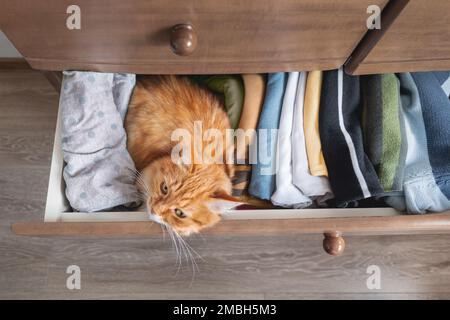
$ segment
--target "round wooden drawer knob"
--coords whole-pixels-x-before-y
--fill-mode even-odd
[[[178,55],[182,56],[186,56],[192,54],[195,50],[197,46],[197,36],[195,31],[191,25],[187,24],[178,24],[172,28],[171,33],[170,40],[170,44],[173,52]]]
[[[341,255],[343,252],[345,248],[345,241],[340,232],[331,232],[329,233],[324,233],[323,247],[326,252],[331,255],[336,256]]]

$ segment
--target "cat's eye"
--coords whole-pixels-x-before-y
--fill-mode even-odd
[[[162,182],[160,186],[160,189],[163,194],[166,195],[168,194],[168,187],[166,183],[167,182]]]
[[[176,207],[175,212],[176,216],[180,218],[182,218],[186,217],[186,216],[183,211],[177,208]]]

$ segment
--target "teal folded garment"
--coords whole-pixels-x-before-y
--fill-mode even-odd
[[[252,174],[249,189],[251,195],[262,199],[269,200],[274,192],[275,188],[276,156],[277,131],[279,124],[284,93],[287,81],[287,73],[275,73],[268,75],[265,98],[258,124],[258,158],[257,163],[252,165]]]
[[[449,93],[447,85],[450,78],[450,73],[422,72],[424,73],[403,73],[398,75],[401,87],[402,111],[405,117],[406,137],[408,145],[403,186],[405,197],[388,197],[387,203],[400,210],[405,210],[410,213],[442,212],[450,209],[450,106]]]
[[[213,75],[211,76],[190,76],[190,79],[198,84],[206,86],[210,90],[223,96],[225,106],[232,128],[236,129],[238,126],[243,106],[245,90],[242,78],[240,75]]]

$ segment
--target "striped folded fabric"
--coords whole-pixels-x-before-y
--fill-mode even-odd
[[[361,76],[361,86],[363,110],[362,124],[364,135],[364,148],[377,173],[380,183],[385,195],[391,195],[403,191],[403,179],[407,148],[407,141],[405,137],[405,124],[401,110],[400,87],[399,81],[394,74],[383,74],[379,75]]]
[[[329,181],[335,196],[336,205],[340,207],[348,206],[350,202],[381,195],[383,191],[374,168],[369,158],[364,151],[361,123],[361,112],[360,81],[359,77],[345,75],[342,69],[324,72],[319,117],[319,127],[323,153],[328,171]]]
[[[243,74],[242,77],[244,85],[244,101],[239,123],[237,128],[245,131],[250,130],[256,130],[256,129],[263,104],[266,84],[264,75],[260,74]],[[251,177],[251,171],[252,167],[249,162],[249,152],[250,146],[257,147],[252,143],[257,142],[256,136],[249,136],[249,139],[246,138],[245,143],[236,146],[236,155],[237,163],[235,166],[235,175],[232,181],[233,187],[232,192],[233,196],[238,197],[248,194],[248,187]]]
[[[251,176],[251,172],[252,166],[250,165],[244,165],[240,164],[242,165],[235,165],[235,172],[234,176],[232,180],[232,194],[234,197],[238,197],[242,196],[247,193],[248,184],[250,180]]]

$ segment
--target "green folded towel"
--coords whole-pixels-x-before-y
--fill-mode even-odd
[[[242,78],[240,75],[215,75],[209,76],[197,75],[188,77],[193,81],[201,85],[205,86],[212,91],[223,96],[225,106],[232,128],[236,129],[238,126],[242,110],[244,99],[244,86]]]
[[[376,169],[381,185],[386,193],[400,191],[403,189],[403,177],[407,146],[406,142],[403,138],[402,131],[404,127],[401,111],[400,88],[399,82],[395,74],[381,74],[361,77],[361,84],[363,100],[363,114],[364,146],[367,154]]]

